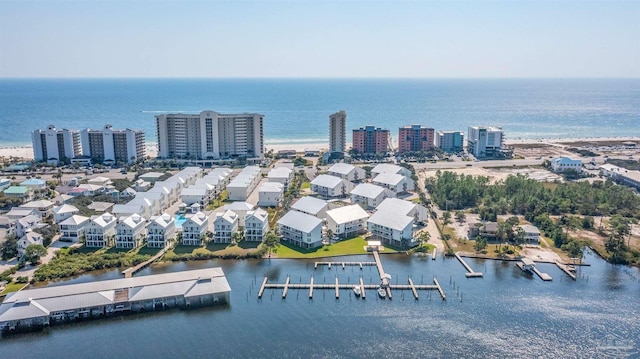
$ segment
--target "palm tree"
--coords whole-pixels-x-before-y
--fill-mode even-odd
[[[264,237],[263,243],[262,243],[265,248],[267,249],[269,258],[271,257],[271,252],[280,245],[280,241],[278,236],[272,232],[268,232]]]

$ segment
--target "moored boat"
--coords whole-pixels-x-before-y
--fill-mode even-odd
[[[386,290],[384,288],[380,287],[379,287],[377,291],[378,291],[378,295],[382,298],[385,298],[386,296]]]
[[[361,290],[360,286],[357,286],[357,285],[353,287],[353,291],[355,294],[355,295],[359,297],[361,294]]]

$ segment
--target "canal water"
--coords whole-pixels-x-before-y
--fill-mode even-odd
[[[544,282],[537,277],[524,274],[513,262],[473,259],[466,260],[474,270],[484,272],[484,278],[466,278],[462,265],[454,258],[420,258],[403,255],[381,255],[385,271],[392,275],[391,284],[406,284],[409,276],[418,284],[432,284],[435,275],[448,296],[444,302],[436,291],[420,291],[420,300],[415,300],[410,291],[395,291],[393,300],[380,300],[373,290],[368,291],[366,300],[357,299],[351,290],[342,290],[337,301],[333,290],[316,290],[312,300],[308,300],[308,290],[291,290],[283,301],[281,290],[267,289],[261,301],[256,297],[262,280],[267,275],[270,282],[283,283],[288,275],[292,283],[307,282],[313,274],[315,282],[334,283],[337,275],[341,283],[356,283],[360,275],[368,283],[378,283],[376,267],[338,267],[314,269],[313,260],[218,260],[183,263],[163,263],[143,270],[139,275],[222,266],[232,289],[230,305],[185,311],[177,310],[123,316],[56,326],[41,332],[13,335],[0,339],[0,357],[132,358],[175,357],[209,358],[232,357],[247,358],[327,358],[392,357],[415,358],[444,357],[476,358],[493,357],[543,357],[547,358],[640,357],[640,271],[636,268],[610,265],[589,252],[585,259],[592,266],[579,268],[578,281],[573,281],[553,265],[539,264],[539,268],[553,277],[553,282]],[[63,283],[119,278],[119,272],[114,270],[83,275]],[[334,261],[373,261],[371,255],[328,259]]]

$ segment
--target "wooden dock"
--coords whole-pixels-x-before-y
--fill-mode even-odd
[[[432,252],[432,260],[436,260],[437,252],[437,248],[434,248]]]
[[[332,266],[341,266],[343,270],[348,266],[359,266],[361,270],[362,270],[364,266],[374,266],[377,264],[374,262],[326,262],[320,261],[314,263],[314,269],[317,269],[319,265],[320,266],[324,266],[324,265],[328,266],[328,269],[331,269]]]
[[[124,278],[131,278],[133,274],[135,274],[136,273],[164,255],[168,250],[172,248],[171,244],[164,248],[148,260],[138,264],[138,265],[129,268],[123,271],[122,270],[122,274],[126,277]]]
[[[574,272],[570,271],[567,265],[565,264],[560,263],[556,261],[555,263],[557,267],[561,269],[564,272],[571,278],[574,280],[578,279],[577,278],[576,274]]]
[[[291,283],[290,278],[287,277],[284,284],[278,283],[268,283],[268,279],[266,276],[264,279],[258,293],[258,298],[262,298],[265,289],[282,289],[282,298],[286,298],[289,290],[300,289],[308,290],[309,295],[309,299],[313,299],[314,291],[320,289],[333,290],[335,294],[335,298],[339,300],[340,290],[353,290],[354,286],[359,286],[361,291],[361,298],[366,299],[366,290],[376,290],[381,287],[385,289],[388,298],[392,299],[392,290],[410,290],[416,300],[419,298],[418,290],[437,290],[443,300],[446,300],[446,296],[442,288],[436,278],[433,279],[434,285],[416,285],[410,277],[407,284],[403,285],[396,285],[390,284],[389,277],[384,271],[379,255],[378,251],[373,251],[375,262],[315,262],[314,269],[319,265],[340,265],[343,267],[351,265],[357,265],[361,267],[365,265],[375,265],[379,273],[381,282],[380,284],[365,284],[361,276],[358,284],[340,284],[337,276],[334,283],[317,283],[312,276],[309,283]],[[469,268],[471,273],[482,275],[482,273],[474,272]],[[463,264],[467,267],[465,263],[459,258]]]
[[[462,258],[458,253],[455,253],[455,256],[459,261],[465,268],[467,270],[466,277],[471,278],[479,277],[483,277],[483,273],[481,272],[475,272]]]
[[[535,274],[539,276],[543,281],[552,281],[552,277],[546,273],[543,273],[539,271],[536,267],[533,267],[532,270]]]

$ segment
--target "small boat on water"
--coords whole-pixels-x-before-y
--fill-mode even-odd
[[[380,287],[379,287],[377,291],[379,296],[382,298],[386,298],[386,290],[384,288]]]
[[[353,291],[358,298],[361,294],[361,290],[360,286],[357,286],[357,285],[353,287]]]

